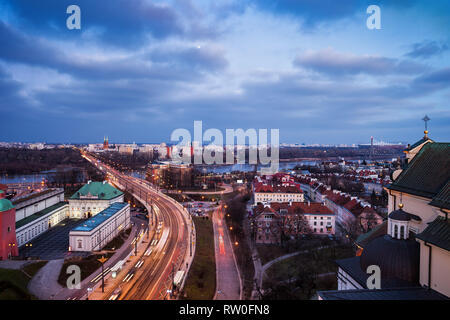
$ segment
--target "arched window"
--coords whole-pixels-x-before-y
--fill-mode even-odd
[[[396,223],[394,226],[394,238],[397,239],[398,237],[398,226]]]
[[[400,239],[406,239],[405,234],[405,228],[406,227],[402,226],[400,228]]]

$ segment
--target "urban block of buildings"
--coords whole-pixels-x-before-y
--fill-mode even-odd
[[[295,182],[293,177],[290,174],[278,173],[270,176],[263,175],[255,177],[253,184],[254,206],[260,203],[285,202],[304,202],[304,194],[299,183]]]
[[[297,176],[297,180],[304,191],[307,197],[313,201],[322,203],[328,207],[331,211],[335,213],[337,226],[344,232],[357,228],[354,232],[358,233],[370,231],[370,230],[383,222],[383,217],[378,214],[371,206],[370,204],[356,197],[337,190],[332,190],[331,187],[317,181],[318,180],[304,175]]]
[[[450,143],[437,143],[428,138],[428,134],[426,130],[424,138],[406,149],[404,167],[393,173],[393,182],[387,187],[389,212],[388,219],[368,233],[360,236],[355,242],[359,249],[355,257],[338,260],[338,290],[318,292],[319,299],[368,299],[401,300],[405,299],[422,300],[450,299],[450,279],[449,275],[450,257],[450,221],[448,217],[450,210]],[[368,266],[379,266],[381,274],[380,289],[369,289],[367,281],[370,275],[367,271]]]
[[[302,202],[272,202],[269,204],[259,204],[253,208],[253,213],[252,220],[255,242],[259,244],[280,244],[283,239],[296,239],[302,236],[311,234],[322,235],[334,235],[335,231],[335,214],[324,205],[320,203]]]
[[[79,189],[68,201],[64,201],[64,189],[48,189],[25,196],[12,202],[4,197],[6,191],[0,190],[0,259],[6,259],[19,254],[19,248],[32,241],[37,237],[68,218],[80,220],[80,224],[69,233],[70,251],[94,251],[100,249],[116,236],[122,230],[127,229],[130,225],[130,209],[128,204],[123,202],[124,198],[123,193],[106,182],[89,182]]]

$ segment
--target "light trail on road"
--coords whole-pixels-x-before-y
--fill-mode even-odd
[[[162,235],[157,239],[158,234],[154,234],[152,239],[148,241],[148,247],[141,252],[140,261],[144,261],[138,267],[134,266],[124,279],[125,283],[118,281],[122,287],[120,296],[116,299],[123,300],[145,300],[164,299],[167,295],[167,291],[172,289],[172,285],[173,277],[177,270],[181,270],[189,245],[189,237],[187,225],[181,209],[172,201],[157,192],[144,180],[122,174],[116,170],[103,163],[99,163],[94,156],[83,153],[83,156],[100,170],[107,173],[107,175],[111,177],[112,183],[122,186],[127,191],[144,201],[146,205],[154,205],[159,209],[156,213],[155,227],[162,221]],[[119,286],[119,284],[106,292],[104,299],[109,299],[113,293]],[[152,245],[156,239],[158,248]],[[149,249],[152,248],[152,252],[148,255]],[[148,202],[151,198],[152,202]]]

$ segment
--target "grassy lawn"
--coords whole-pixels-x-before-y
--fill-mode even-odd
[[[257,244],[256,246],[262,265],[263,265],[272,260],[279,257],[284,255],[288,253],[287,252],[286,249],[278,245],[262,244]]]
[[[310,272],[317,275],[318,274],[333,272],[337,272],[337,267],[334,261],[337,259],[346,258],[354,256],[353,248],[346,246],[336,246],[338,247],[326,248],[318,250],[313,250],[307,253],[297,255],[283,260],[272,265],[266,272],[267,276],[272,280],[281,281],[289,279],[294,279],[300,277],[302,272]]]
[[[124,243],[129,236],[132,228],[128,228],[120,233],[105,246],[102,250],[111,251],[104,254],[91,255],[85,258],[75,257],[65,260],[60,272],[58,283],[64,287],[66,286],[67,278],[71,275],[66,273],[67,267],[74,264],[80,267],[81,271],[81,281],[82,281],[89,276],[94,272],[101,267],[101,263],[97,260],[103,256],[109,259]]]
[[[4,269],[0,269],[0,300],[31,300],[36,298],[28,292],[27,287],[28,283],[31,279],[25,273],[20,270]]]
[[[287,243],[283,246],[275,244],[258,244],[256,245],[259,256],[263,265],[272,260],[281,256],[298,251],[305,250],[312,250],[316,247],[329,244],[328,239],[324,238],[311,238],[313,239],[297,240],[299,241],[292,240]]]
[[[346,246],[337,246],[337,247],[314,250],[307,253],[298,255],[276,263],[269,268],[266,273],[267,277],[263,285],[265,289],[264,299],[274,300],[281,299],[292,299],[307,300],[315,297],[315,293],[320,290],[330,290],[337,289],[337,282],[336,277],[337,267],[333,260],[354,256],[353,248]]]
[[[113,239],[107,244],[105,246],[102,250],[114,251],[120,248],[126,240],[128,237],[131,231],[131,227],[126,230],[121,232]]]
[[[26,265],[22,268],[23,272],[24,272],[32,278],[40,269],[46,265],[48,261],[38,261],[40,262],[31,263]]]
[[[97,260],[103,256],[106,258],[110,258],[114,253],[106,253],[108,254],[91,255],[85,258],[76,257],[69,259],[65,260],[58,278],[58,283],[65,288],[68,277],[72,274],[67,274],[67,268],[71,265],[76,265],[80,267],[81,271],[81,281],[82,281],[89,276],[94,272],[101,267],[101,263]]]
[[[216,285],[216,271],[214,246],[213,227],[210,219],[197,218],[193,217],[196,230],[196,239],[197,239],[195,255],[192,265],[188,274],[184,288],[184,292],[181,296],[185,295],[184,299],[193,300],[209,300],[214,297]]]

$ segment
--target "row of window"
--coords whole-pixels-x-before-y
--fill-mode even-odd
[[[23,231],[18,234],[18,245],[20,246],[25,243],[31,240],[45,231],[52,226],[57,224],[65,218],[65,212],[61,212],[56,215],[50,216],[52,217],[48,220],[44,220],[40,222],[31,228],[30,228],[23,232]]]

